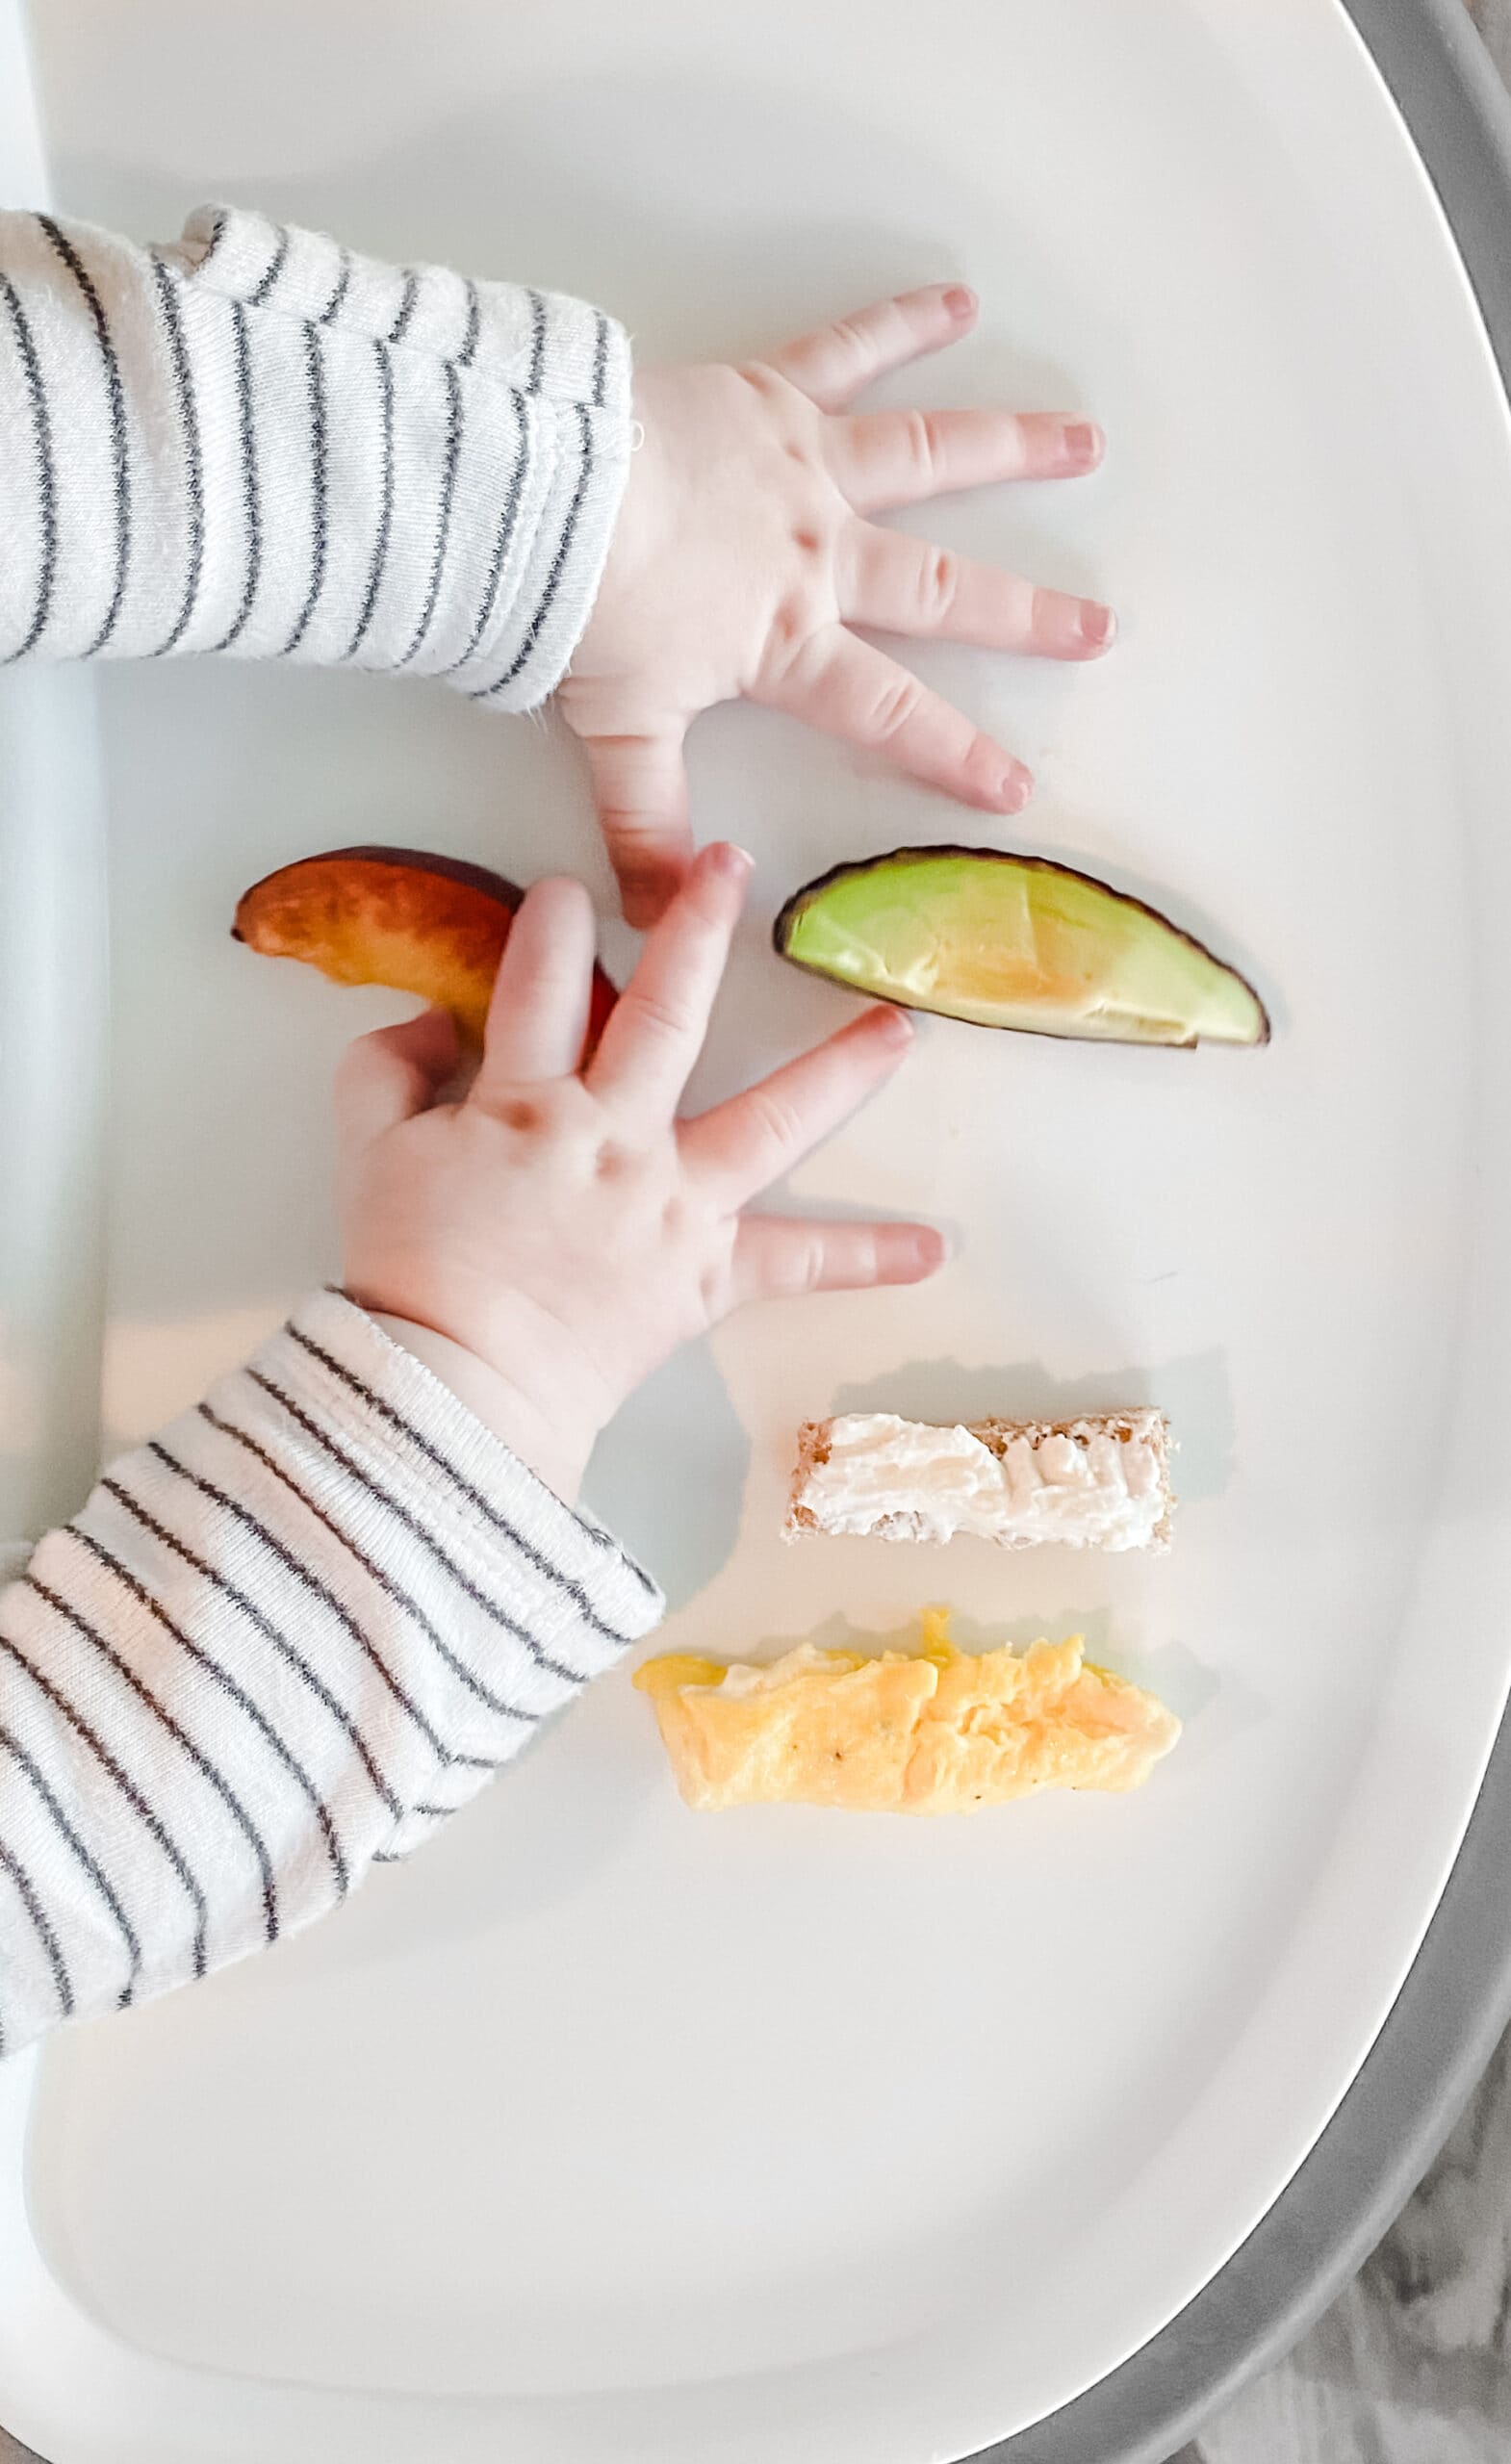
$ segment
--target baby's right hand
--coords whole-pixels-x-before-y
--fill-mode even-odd
[[[597,1434],[636,1385],[674,1349],[748,1299],[923,1279],[943,1261],[939,1234],[919,1224],[790,1219],[742,1212],[895,1070],[912,1040],[904,1013],[878,1007],[747,1091],[686,1122],[676,1110],[704,1037],[751,867],[739,850],[718,844],[701,854],[656,927],[592,1058],[582,1066],[595,927],[586,890],[567,879],[536,884],[515,917],[494,990],[482,1067],[463,1100],[443,1099],[458,1059],[453,1027],[440,1011],[357,1040],[340,1074],[346,1286],[562,1497],[572,1500]]]

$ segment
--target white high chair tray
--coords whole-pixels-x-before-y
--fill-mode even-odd
[[[1031,2424],[1113,2369],[1209,2280],[1295,2171],[1371,2044],[1451,1868],[1508,1686],[1511,1014],[1499,991],[1511,871],[1511,441],[1503,396],[1451,236],[1394,105],[1336,0],[1234,10],[1225,0],[764,0],[761,8],[443,0],[423,13],[323,0],[205,20],[186,0],[141,0],[131,20],[62,0],[36,26],[61,203],[162,237],[201,193],[232,193],[370,246],[575,288],[618,309],[646,355],[749,347],[892,287],[957,272],[984,295],[982,332],[890,398],[1087,405],[1112,439],[1094,480],[975,495],[917,518],[931,535],[1116,603],[1123,639],[1097,669],[1064,672],[943,649],[917,661],[1037,768],[1041,791],[1019,823],[968,815],[760,712],[722,711],[694,735],[697,819],[757,853],[754,906],[695,1094],[726,1091],[844,1017],[847,998],[775,960],[768,923],[792,887],[844,856],[957,837],[1058,855],[1156,901],[1254,976],[1277,1022],[1268,1051],[1185,1054],[1058,1044],[926,1020],[909,1069],[796,1179],[803,1204],[927,1213],[958,1233],[958,1261],[931,1287],[752,1314],[655,1379],[602,1446],[589,1498],[666,1580],[674,1611],[655,1645],[757,1656],[808,1633],[893,1635],[932,1600],[1019,1638],[1075,1630],[1184,1715],[1182,1745],[1134,1798],[1058,1797],[938,1826],[793,1811],[686,1813],[627,1675],[603,1683],[414,1865],[376,1878],[334,1922],[203,1989],[70,2035],[0,2074],[0,2416],[58,2464],[927,2464]],[[424,844],[525,877],[573,867],[613,907],[576,755],[557,732],[490,719],[432,688],[202,663],[100,677],[113,926],[103,1409],[109,1444],[154,1427],[333,1268],[326,1084],[346,1036],[400,1006],[255,959],[225,937],[237,892],[281,860],[355,839]],[[847,1405],[964,1417],[1155,1400],[1173,1418],[1182,1505],[1168,1560],[780,1542],[796,1423]],[[98,974],[74,799],[72,874],[45,883],[35,819],[66,739],[47,679],[13,676],[0,718],[32,756],[0,783],[0,840],[22,848],[56,1022],[82,1016]],[[46,1003],[7,1013],[36,1133],[23,1204],[57,1208],[63,1169],[35,1122],[70,1121],[68,1222],[88,1222],[90,1153]],[[99,1291],[87,1240],[18,1246],[22,1333],[90,1324]],[[89,1427],[79,1414],[19,1447],[53,1512]]]

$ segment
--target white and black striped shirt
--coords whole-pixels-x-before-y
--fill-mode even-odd
[[[621,327],[577,300],[431,268],[397,270],[248,211],[205,208],[192,218],[178,245],[159,252],[40,214],[0,212],[0,663],[26,657],[176,655],[214,652],[434,675],[500,710],[533,707],[562,677],[593,603],[623,489],[630,434],[629,356]]]
[[[653,1626],[662,1607],[656,1588],[600,1527],[554,1497],[424,1368],[340,1294],[321,1293],[192,1412],[110,1467],[75,1520],[42,1539],[18,1579],[0,1592],[0,2054],[68,2019],[129,2006],[278,1939],[336,1906],[372,1864],[401,1859],[468,1801],[547,1718]]]
[[[127,2006],[278,1938],[336,1905],[372,1863],[402,1858],[483,1784],[547,1717],[655,1623],[659,1595],[603,1531],[551,1495],[432,1375],[348,1301],[324,1293],[191,1414],[110,1469],[73,1523],[46,1536],[0,1598],[0,2055],[67,2019]],[[563,673],[593,603],[623,484],[629,431],[628,348],[617,325],[577,301],[429,269],[397,270],[248,212],[205,211],[162,253],[39,215],[0,213],[0,659],[226,653],[434,674],[503,710],[535,705]]]

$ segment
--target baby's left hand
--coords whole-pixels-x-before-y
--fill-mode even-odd
[[[645,440],[634,456],[598,602],[558,699],[568,723],[587,746],[601,820],[629,922],[645,925],[661,912],[692,857],[682,740],[697,712],[724,700],[748,697],[873,749],[969,805],[1003,813],[1019,810],[1033,787],[1028,770],[853,627],[1078,661],[1099,654],[1114,639],[1112,611],[876,526],[871,515],[947,492],[1014,478],[1063,478],[1089,472],[1102,456],[1101,431],[1081,415],[964,410],[850,413],[855,397],[883,373],[963,338],[977,319],[974,294],[939,284],[879,304],[746,365],[682,366],[642,372],[635,391]]]

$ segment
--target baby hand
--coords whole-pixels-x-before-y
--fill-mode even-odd
[[[343,1156],[346,1288],[441,1376],[558,1494],[571,1501],[597,1434],[636,1385],[671,1351],[749,1299],[918,1280],[935,1270],[945,1253],[938,1234],[917,1224],[788,1219],[741,1210],[822,1140],[900,1064],[912,1036],[901,1012],[877,1008],[751,1089],[689,1121],[677,1118],[678,1102],[701,1049],[749,876],[749,859],[722,844],[700,855],[654,930],[591,1059],[582,1066],[595,927],[586,890],[568,879],[538,883],[516,914],[494,989],[481,1069],[462,1100],[444,1094],[458,1061],[453,1026],[441,1011],[361,1039],[348,1051],[337,1088]]]
[[[1018,477],[1066,477],[1091,470],[1102,456],[1101,431],[1080,416],[963,410],[850,415],[851,402],[873,378],[965,336],[978,308],[969,290],[936,285],[877,305],[750,364],[653,368],[637,379],[636,403],[643,428],[596,607],[558,698],[568,723],[586,745],[601,818],[629,922],[644,925],[662,911],[692,854],[682,740],[696,713],[721,701],[747,696],[890,757],[967,804],[1003,813],[1018,810],[1032,790],[1030,772],[852,627],[1076,660],[1097,655],[1114,638],[1112,611],[877,526],[868,517],[948,491]]]

